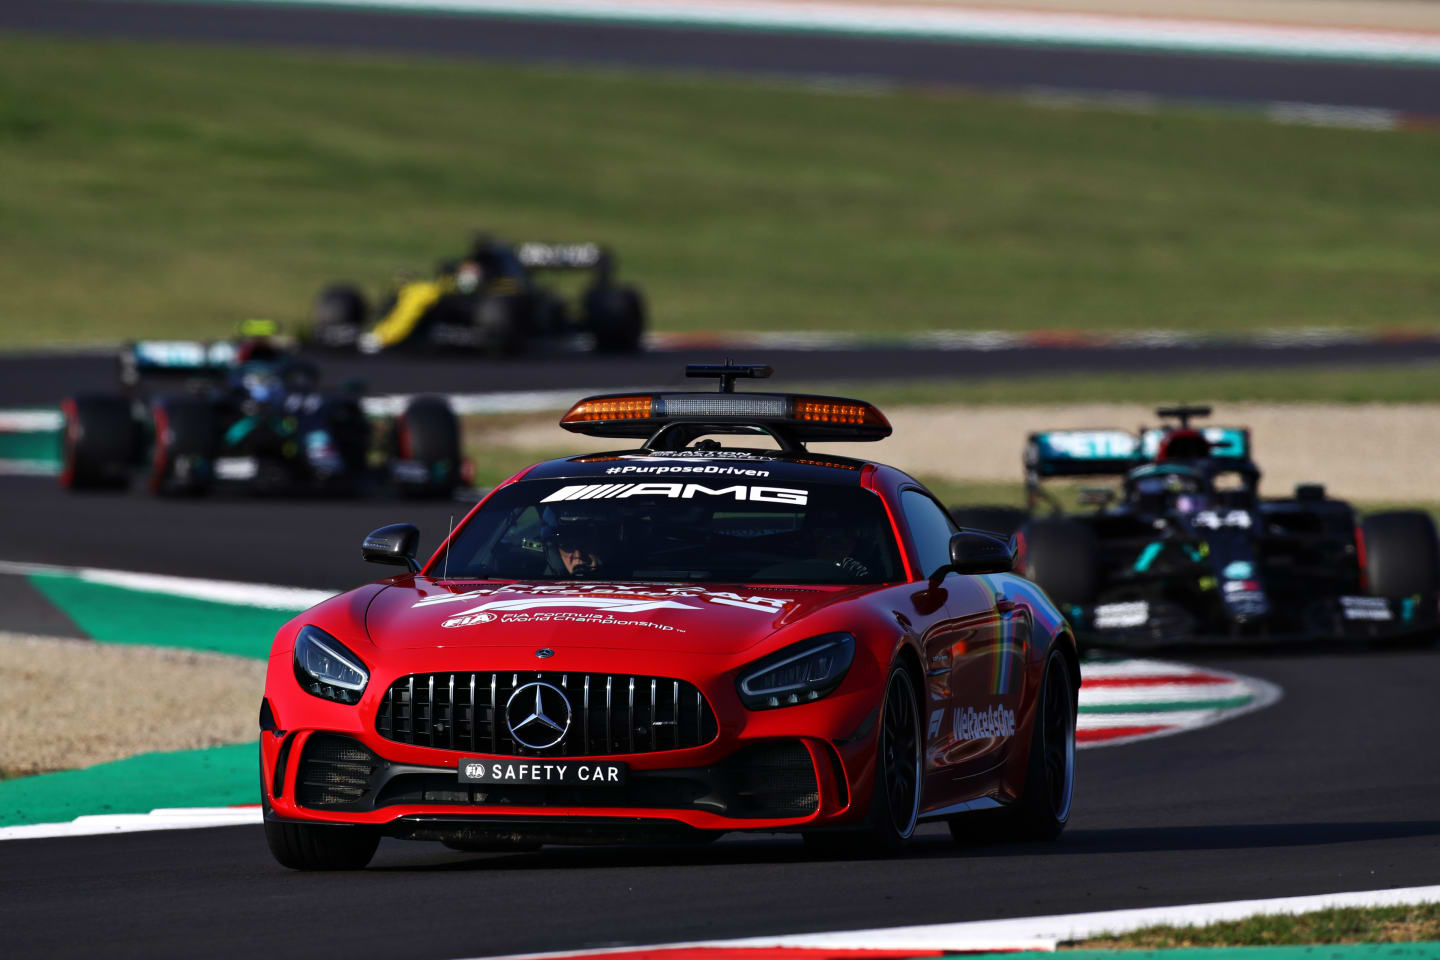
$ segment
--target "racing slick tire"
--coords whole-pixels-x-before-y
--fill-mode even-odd
[[[525,298],[513,296],[482,296],[474,306],[473,315],[473,324],[477,332],[477,342],[490,356],[502,357],[515,356],[523,351],[528,335],[528,304]]]
[[[195,397],[172,397],[156,401],[152,408],[154,431],[154,445],[149,482],[149,490],[156,495],[193,495],[207,492],[213,478],[213,462],[218,450],[220,426],[213,404],[203,399]]]
[[[1093,530],[1087,525],[1070,520],[1049,518],[1035,521],[1025,527],[1025,577],[1039,584],[1053,601],[1059,604],[1082,604],[1092,601],[1099,590],[1101,573],[1097,540]]]
[[[1018,531],[1029,519],[1029,512],[1022,508],[997,505],[980,505],[950,508],[952,518],[959,526],[998,534],[1007,537]]]
[[[646,312],[644,300],[638,289],[632,286],[610,287],[594,285],[585,292],[583,303],[585,324],[594,335],[596,351],[608,353],[635,352],[640,348],[646,324]]]
[[[1433,594],[1440,590],[1440,552],[1435,523],[1428,514],[1417,511],[1394,511],[1372,514],[1365,517],[1362,524],[1365,552],[1365,570],[1370,594],[1391,597]]]
[[[461,471],[459,428],[454,412],[445,398],[436,396],[422,396],[413,398],[394,424],[397,459],[424,468],[425,477],[396,475],[403,492],[417,496],[450,496],[460,483]]]
[[[909,667],[902,662],[893,666],[887,679],[884,696],[879,709],[880,722],[877,734],[875,780],[867,826],[857,830],[806,833],[802,835],[807,849],[822,857],[856,856],[869,858],[893,856],[900,852],[912,836],[918,823],[924,752],[923,733],[916,682]]]
[[[323,289],[314,305],[314,321],[310,337],[315,346],[330,349],[354,349],[369,318],[368,303],[359,289],[349,284],[334,284]]]
[[[139,428],[132,414],[130,401],[122,395],[91,394],[66,398],[62,403],[63,426],[61,435],[62,455],[61,486],[69,490],[125,489],[130,483],[130,469],[140,445]]]
[[[324,871],[357,870],[367,866],[377,850],[380,838],[378,831],[362,827],[319,825],[266,820],[264,826],[267,843],[276,861],[288,868],[305,871]]]
[[[1078,697],[1065,654],[1058,647],[1048,654],[1031,734],[1024,793],[1016,803],[1001,809],[951,818],[948,822],[952,838],[964,845],[986,840],[1019,841],[1051,841],[1058,838],[1068,823],[1073,804]]]

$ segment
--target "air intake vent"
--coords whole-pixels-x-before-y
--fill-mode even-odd
[[[371,778],[384,762],[357,742],[346,738],[316,733],[308,739],[304,748],[297,777],[296,799],[300,805],[311,808],[346,807],[367,800],[371,787]]]

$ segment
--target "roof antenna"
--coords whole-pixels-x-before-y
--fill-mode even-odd
[[[442,579],[448,580],[448,562],[450,554],[450,541],[453,536],[454,526],[454,517],[451,513],[449,520],[449,532],[446,539],[446,549],[442,577]]]
[[[719,391],[723,393],[734,393],[734,381],[738,378],[769,378],[774,371],[770,366],[762,364],[737,364],[728,356],[723,364],[686,364],[686,376],[693,378],[719,378]]]

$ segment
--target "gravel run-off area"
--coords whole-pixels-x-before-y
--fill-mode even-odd
[[[257,736],[256,716],[264,685],[264,661],[164,648],[107,644],[0,632],[0,679],[6,691],[5,707],[0,712],[0,769],[12,777],[89,766],[146,752],[192,749],[253,740]]]
[[[1284,496],[1298,483],[1322,482],[1333,496],[1376,502],[1440,502],[1440,405],[1324,404],[1228,404],[1217,406],[1213,424],[1250,427],[1254,457],[1263,471],[1262,494]],[[895,407],[885,411],[895,429],[893,437],[875,444],[813,444],[812,451],[879,459],[914,474],[960,481],[1002,482],[1022,480],[1021,455],[1027,434],[1044,429],[1110,427],[1134,430],[1146,420],[1144,407],[1131,404],[1083,404],[1068,406]],[[548,417],[469,435],[482,444],[545,451],[591,452],[624,448],[624,441],[566,434]]]

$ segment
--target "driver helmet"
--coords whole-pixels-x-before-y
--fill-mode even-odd
[[[556,515],[549,518],[544,536],[547,565],[551,574],[559,577],[592,579],[603,574],[614,562],[619,542],[618,530],[615,524],[586,516]]]

